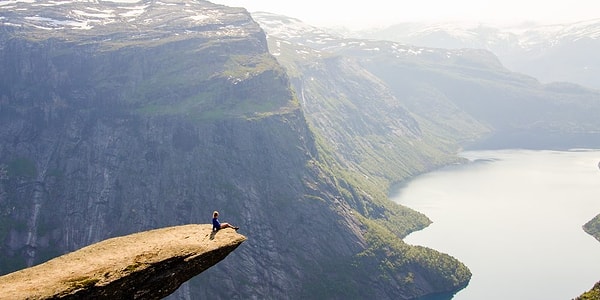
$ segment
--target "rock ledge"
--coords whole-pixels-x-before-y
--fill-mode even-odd
[[[199,225],[194,224],[159,229],[108,239],[56,258],[39,265],[25,269],[0,277],[0,299],[73,299],[77,298],[114,299],[161,299],[176,290],[181,284],[219,262],[246,240],[245,236],[239,234],[232,229],[219,230],[215,235],[210,224]]]

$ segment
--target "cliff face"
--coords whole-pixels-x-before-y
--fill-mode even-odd
[[[327,225],[337,219],[324,202],[302,198],[311,192],[325,199],[322,192],[306,190],[305,183],[318,188],[315,177],[306,167],[316,153],[299,107],[294,103],[283,72],[268,54],[263,33],[244,11],[216,6],[203,2],[146,3],[132,5],[76,3],[43,8],[29,5],[16,16],[6,12],[11,24],[23,22],[22,26],[3,26],[1,39],[0,157],[3,173],[0,189],[2,255],[1,270],[5,273],[34,264],[107,238],[164,226],[209,221],[213,210],[219,209],[224,217],[255,233],[255,241],[242,254],[250,280],[263,283],[268,268],[261,267],[264,257],[274,256],[267,264],[288,265],[277,250],[288,247],[287,238],[279,233],[295,227],[314,211],[321,219],[302,231],[317,227],[341,229],[341,225]],[[68,12],[78,10],[95,15],[92,11],[102,11],[115,17],[77,22],[93,25],[90,29],[72,28],[42,29],[65,23]],[[262,284],[239,291],[246,294],[260,286],[282,285],[293,278],[276,278],[267,285]],[[138,14],[134,21],[114,21],[133,12]],[[236,288],[209,290],[213,295]],[[241,270],[225,275],[242,277]],[[350,238],[346,232],[332,239]],[[258,243],[271,245],[257,248]]]
[[[182,22],[180,32],[154,24],[157,30],[146,30],[136,36],[127,35],[128,26],[138,27],[148,20],[167,21],[173,19],[155,19],[173,14],[178,8],[165,8],[147,3],[147,17],[131,23],[111,22],[86,30],[78,28],[62,28],[58,30],[35,30],[40,26],[51,26],[60,20],[64,7],[43,8],[46,18],[15,18],[27,22],[49,22],[32,26],[3,26],[0,90],[2,125],[0,130],[3,177],[1,199],[4,224],[2,234],[8,254],[18,256],[24,251],[27,265],[65,251],[70,251],[111,236],[162,226],[209,219],[211,211],[225,205],[218,198],[235,199],[233,195],[216,195],[221,190],[201,183],[210,181],[214,187],[229,182],[229,174],[218,173],[227,158],[240,156],[247,148],[257,146],[252,139],[268,132],[268,125],[287,119],[293,124],[282,130],[296,130],[294,122],[302,122],[301,113],[292,103],[278,69],[268,68],[242,79],[236,78],[239,65],[257,57],[256,61],[266,60],[260,29],[246,16],[241,23],[227,31],[214,24],[223,21],[236,24],[240,10],[224,10],[222,19],[207,17],[220,12],[219,8],[203,3],[188,18],[193,21],[194,14],[208,15],[202,22]],[[239,100],[236,94],[248,94],[249,88],[257,95],[274,93],[274,103],[265,101],[263,108]],[[230,173],[238,173],[238,168],[252,169],[253,160],[244,166],[224,166]],[[286,112],[252,119],[255,115],[280,108]],[[236,50],[247,55],[238,62],[231,62]],[[108,11],[119,8],[115,5],[99,6],[97,10]],[[223,107],[229,107],[231,116],[223,117]],[[30,6],[26,14],[39,14]],[[44,247],[58,252],[43,254]],[[198,201],[215,205],[207,209]],[[240,87],[232,88],[231,81],[237,81]],[[213,35],[218,35],[222,38],[213,42]],[[179,37],[188,30],[187,37]],[[122,13],[131,13],[132,7]],[[236,184],[231,184],[232,194]]]
[[[390,205],[372,204],[373,195],[334,173],[319,148],[291,89],[286,73],[268,52],[264,33],[244,10],[228,8],[201,1],[144,1],[132,4],[107,2],[13,3],[2,6],[0,48],[0,272],[9,273],[108,238],[165,226],[208,222],[214,209],[221,211],[222,221],[238,224],[251,239],[231,258],[176,291],[179,298],[285,298],[316,297],[337,298],[358,297],[409,298],[433,292],[455,290],[465,285],[471,273],[452,257],[406,245],[399,238],[368,218],[396,219],[394,231],[404,233],[424,226],[429,220],[407,209],[386,210]],[[408,123],[398,122],[397,126],[411,135],[417,130],[408,118]],[[444,260],[442,273],[433,261]]]
[[[159,229],[109,239],[86,247],[35,266],[0,277],[0,293],[2,298],[11,299],[160,299],[170,294],[186,281],[221,261],[247,239],[230,228],[212,233],[212,225],[186,225]]]

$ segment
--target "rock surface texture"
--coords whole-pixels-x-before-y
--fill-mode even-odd
[[[160,299],[172,293],[183,283],[219,262],[246,240],[244,236],[237,233],[232,229],[226,229],[213,233],[211,225],[184,225],[153,230],[109,239],[56,258],[42,264],[0,277],[0,298],[7,299]]]

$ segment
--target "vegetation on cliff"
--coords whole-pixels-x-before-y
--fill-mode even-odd
[[[494,55],[486,51],[464,49],[460,50],[432,49],[384,41],[362,40],[340,37],[290,18],[264,13],[252,14],[269,34],[269,49],[286,68],[309,123],[317,136],[321,155],[340,182],[351,182],[350,186],[360,188],[348,190],[347,195],[356,195],[365,192],[369,201],[364,201],[359,197],[348,197],[353,208],[368,218],[365,222],[367,229],[379,232],[374,237],[388,234],[401,236],[427,225],[429,221],[406,209],[390,204],[380,192],[388,189],[391,184],[444,164],[458,162],[453,154],[462,147],[546,147],[557,148],[594,144],[598,121],[590,111],[590,107],[600,108],[600,95],[592,90],[562,88],[560,84],[543,85],[532,78],[511,72],[503,67]],[[457,265],[439,263],[431,265],[440,273],[452,269],[457,276],[455,283],[470,276],[468,270]],[[368,238],[368,244],[374,249],[391,249],[394,239],[390,236],[384,243]],[[389,269],[402,270],[401,263],[388,263]],[[439,253],[430,253],[431,257],[442,258]],[[364,253],[386,253],[371,250]],[[426,251],[414,250],[424,256]],[[484,137],[490,138],[482,143]]]
[[[575,300],[596,300],[600,299],[600,282],[597,282],[591,290],[586,292],[580,296],[574,299]]]
[[[468,268],[452,257],[430,249],[407,245],[400,240],[409,233],[425,227],[431,222],[426,216],[390,201],[387,196],[390,185],[442,165],[458,161],[454,154],[458,146],[452,136],[444,141],[435,137],[436,128],[420,122],[391,94],[385,85],[353,60],[319,51],[269,35],[269,47],[291,76],[290,80],[312,130],[315,134],[319,153],[319,161],[335,180],[337,187],[362,224],[367,248],[356,255],[351,265],[359,266],[354,270],[346,270],[343,282],[353,282],[352,276],[366,276],[361,274],[380,273],[381,281],[370,283],[386,298],[393,294],[385,294],[386,286],[394,286],[400,295],[422,295],[435,291],[439,292],[454,291],[465,286],[471,275]],[[367,298],[371,290],[356,290],[347,285],[342,290]],[[464,127],[461,136],[475,138],[481,128],[470,128]]]

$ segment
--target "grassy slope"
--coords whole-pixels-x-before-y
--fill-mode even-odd
[[[321,163],[338,180],[338,187],[355,210],[367,230],[366,236],[368,248],[358,255],[356,264],[365,271],[381,273],[382,282],[400,282],[405,293],[419,294],[417,281],[424,279],[438,291],[447,291],[461,287],[468,282],[471,274],[468,268],[450,256],[426,248],[407,245],[400,239],[409,233],[423,228],[431,222],[426,216],[390,201],[387,196],[390,185],[444,164],[457,161],[451,153],[456,150],[456,139],[442,138],[434,134],[440,127],[424,121],[422,128],[395,99],[385,92],[385,88],[367,72],[340,57],[323,57],[319,54],[312,56],[309,49],[305,49],[306,56],[297,55],[296,48],[287,48],[282,41],[277,58],[287,69],[308,121],[317,138]],[[376,267],[372,265],[373,259],[380,261]],[[272,39],[271,46],[276,47]]]
[[[600,282],[599,282],[594,285],[594,286],[590,291],[586,292],[580,296],[574,299],[577,300],[596,300],[600,299]]]

